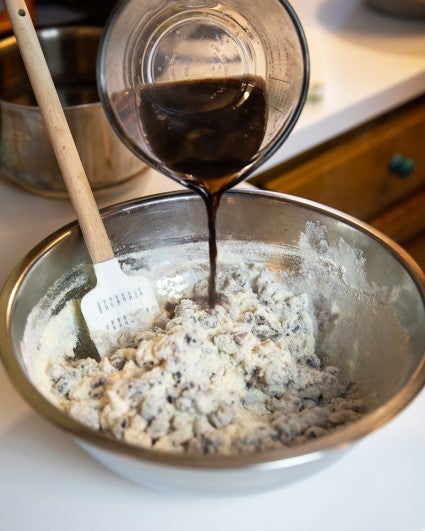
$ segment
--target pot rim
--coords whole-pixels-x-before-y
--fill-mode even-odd
[[[45,35],[56,33],[59,35],[66,34],[86,33],[97,36],[99,44],[103,33],[103,29],[101,26],[91,25],[69,25],[65,26],[52,26],[41,28],[36,30],[39,39]],[[3,106],[12,110],[20,111],[25,110],[25,111],[40,113],[40,108],[36,105],[25,105],[8,101],[0,97],[0,106]],[[64,111],[68,113],[88,108],[103,108],[99,97],[99,101],[89,103],[85,103],[73,105],[63,105]],[[3,48],[16,48],[19,54],[18,44],[15,37],[13,34],[0,39],[0,55]],[[96,77],[96,68],[93,72],[95,79]],[[96,66],[96,60],[94,64]]]

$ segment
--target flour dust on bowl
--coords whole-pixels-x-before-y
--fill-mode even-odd
[[[205,301],[208,276],[208,240],[203,199],[191,193],[161,195],[117,205],[104,210],[104,221],[122,268],[129,274],[144,274],[152,283],[163,312],[153,328],[123,338],[120,348],[98,359],[80,315],[79,300],[94,282],[86,249],[76,224],[69,225],[43,241],[17,266],[1,293],[1,357],[14,384],[31,406],[55,425],[69,432],[89,454],[112,470],[140,484],[162,489],[227,493],[240,493],[282,485],[313,474],[344,454],[345,449],[395,417],[415,397],[425,382],[425,298],[423,273],[399,247],[364,224],[324,206],[287,196],[262,192],[233,192],[225,194],[218,214],[218,305],[211,311]]]

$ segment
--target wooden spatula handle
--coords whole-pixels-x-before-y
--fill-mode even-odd
[[[54,85],[26,4],[23,0],[5,0],[14,33],[39,107],[44,118],[50,139],[69,194],[71,201],[76,212],[86,245],[93,263],[97,263],[113,258],[114,254],[85,172]]]

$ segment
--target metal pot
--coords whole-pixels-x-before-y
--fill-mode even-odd
[[[32,407],[55,425],[67,431],[95,458],[114,471],[143,485],[174,490],[227,492],[248,491],[288,483],[318,471],[341,456],[343,450],[395,417],[414,397],[425,383],[425,277],[411,259],[395,244],[366,225],[331,209],[301,199],[264,192],[231,192],[223,197],[218,214],[218,237],[220,246],[236,240],[242,243],[245,261],[252,242],[271,244],[271,253],[260,256],[273,268],[281,268],[293,275],[301,274],[300,262],[290,252],[301,253],[300,260],[309,259],[307,254],[300,251],[299,238],[307,223],[322,224],[326,229],[330,248],[346,249],[341,243],[342,239],[353,252],[344,253],[344,267],[336,274],[331,268],[325,278],[305,277],[306,282],[339,309],[340,319],[321,328],[318,339],[328,363],[339,366],[346,376],[362,388],[362,398],[371,403],[369,413],[361,419],[330,434],[295,447],[252,455],[230,456],[208,456],[173,454],[139,448],[111,438],[76,421],[50,403],[34,385],[24,352],[24,332],[29,315],[42,297],[41,316],[54,312],[69,298],[79,298],[93,280],[87,270],[88,257],[77,223],[68,225],[39,244],[16,268],[7,281],[0,298],[0,354],[14,384]],[[145,253],[138,263],[143,264],[151,274],[159,278],[157,286],[184,287],[187,277],[181,273],[181,264],[199,264],[199,258],[208,258],[206,216],[202,198],[193,194],[184,193],[151,197],[110,207],[104,211],[105,223],[118,256],[134,251]],[[365,274],[372,290],[363,297],[339,281],[340,275],[347,274],[355,257],[362,254]],[[200,245],[193,257],[185,251],[188,242]],[[29,336],[33,342],[41,331],[39,326]],[[394,333],[399,325],[406,331],[400,338]],[[163,272],[168,269],[170,275],[168,281]],[[154,258],[146,263],[150,252]],[[44,298],[49,289],[52,297]]]
[[[96,67],[97,49],[103,29],[95,27],[63,27],[38,30],[38,36],[80,155],[92,188],[97,189],[117,184],[138,174],[146,167],[120,140],[109,125],[98,97],[96,81]],[[36,102],[14,36],[0,40],[0,174],[31,191],[45,195],[60,197],[66,196],[66,189],[46,131],[44,121]]]

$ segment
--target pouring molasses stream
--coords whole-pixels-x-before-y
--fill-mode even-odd
[[[140,117],[151,149],[178,177],[182,183],[200,193],[206,204],[209,234],[210,279],[208,294],[209,307],[214,307],[216,302],[216,291],[215,286],[217,251],[215,223],[217,211],[223,191],[232,185],[242,169],[246,167],[257,152],[264,137],[266,120],[266,100],[265,87],[261,78],[241,77],[170,82],[144,86],[140,95]]]

